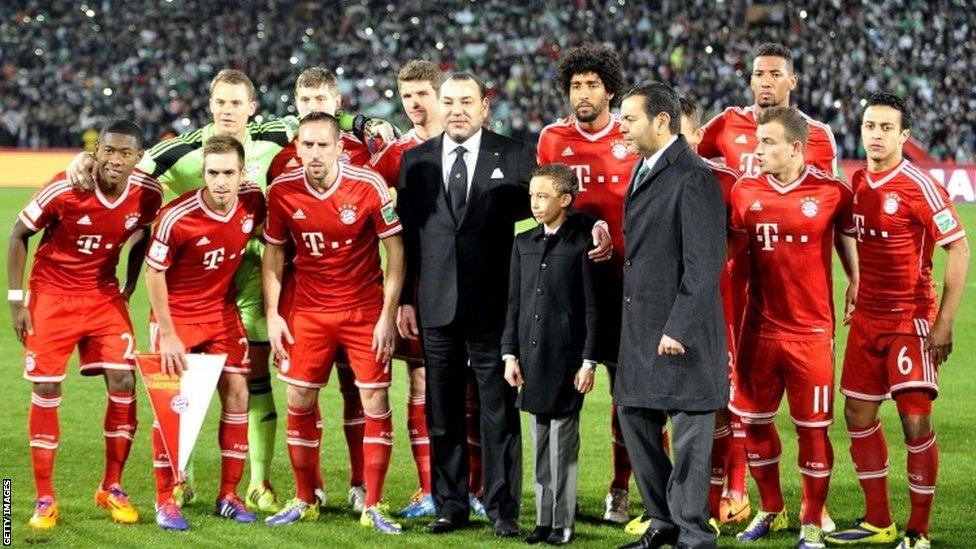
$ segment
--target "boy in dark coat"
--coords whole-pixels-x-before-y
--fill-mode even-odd
[[[507,320],[502,345],[506,381],[520,389],[517,405],[532,416],[531,425],[535,448],[534,483],[538,525],[525,542],[564,545],[572,540],[578,478],[579,416],[584,394],[592,389],[595,366],[594,351],[597,321],[597,309],[590,261],[587,256],[593,219],[581,213],[566,214],[580,187],[574,170],[565,164],[550,164],[537,168],[530,183],[531,209],[538,226],[517,236],[512,251]]]

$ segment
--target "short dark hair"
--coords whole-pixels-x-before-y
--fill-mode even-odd
[[[337,79],[334,73],[322,67],[311,67],[302,72],[297,79],[295,85],[295,92],[300,88],[307,88],[316,89],[325,86],[333,93],[339,94]]]
[[[111,133],[131,136],[136,140],[139,148],[143,148],[144,134],[142,128],[133,122],[125,119],[115,119],[104,125],[99,133],[99,140],[103,140],[104,136]]]
[[[682,96],[683,97],[679,97],[679,102],[682,116],[686,116],[696,129],[700,126],[700,112],[698,106],[687,98]]]
[[[635,96],[640,96],[644,99],[643,103],[645,112],[648,118],[652,118],[663,112],[669,115],[670,119],[669,126],[670,133],[674,135],[680,134],[680,117],[681,111],[678,96],[674,89],[663,83],[655,81],[650,81],[637,84],[627,90],[624,94],[624,99]]]
[[[574,75],[589,73],[594,73],[598,75],[608,93],[617,97],[623,88],[622,67],[621,62],[616,52],[609,48],[591,43],[567,50],[560,58],[556,70],[556,82],[559,89],[565,94],[569,94],[571,80]]]
[[[451,73],[444,81],[472,81],[476,84],[482,100],[486,97],[486,90],[484,82],[477,77],[473,73],[465,71]]]
[[[873,106],[886,106],[894,109],[900,112],[901,118],[901,130],[911,129],[913,122],[913,116],[907,104],[903,98],[894,94],[885,92],[875,92],[867,100],[865,108]]]
[[[786,139],[791,142],[800,141],[804,147],[807,145],[809,132],[808,122],[800,111],[796,107],[777,106],[764,109],[756,118],[757,125],[761,125],[776,122],[780,123],[784,128]]]
[[[212,136],[204,143],[203,152],[204,159],[211,154],[219,154],[236,153],[239,161],[239,165],[243,167],[245,160],[245,151],[243,145],[235,137],[220,134]]]
[[[792,73],[794,70],[793,56],[790,49],[781,43],[767,42],[759,45],[755,51],[754,58],[759,57],[779,57],[786,60],[788,69]]]
[[[410,81],[429,82],[435,93],[439,93],[439,89],[444,80],[444,75],[440,68],[434,63],[426,60],[415,59],[410,61],[399,70],[397,77],[397,82],[408,82]]]
[[[323,112],[312,112],[302,118],[299,124],[299,129],[303,126],[313,123],[320,122],[324,122],[330,125],[334,131],[334,134],[337,140],[340,135],[340,128],[338,119],[333,115]]]
[[[539,166],[532,172],[532,177],[547,177],[552,180],[555,188],[559,193],[570,194],[574,199],[577,195],[579,190],[579,182],[577,176],[576,171],[568,165],[561,163],[552,163]]]

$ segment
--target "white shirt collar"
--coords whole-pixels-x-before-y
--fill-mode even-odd
[[[652,170],[660,158],[664,153],[677,139],[677,135],[675,135],[662,147],[650,157],[646,158],[644,161],[649,173]]]
[[[443,150],[445,155],[452,155],[458,146],[463,146],[466,150],[467,153],[477,154],[480,148],[480,144],[482,136],[483,129],[479,128],[478,131],[462,143],[459,143],[452,138],[446,132],[444,133]]]

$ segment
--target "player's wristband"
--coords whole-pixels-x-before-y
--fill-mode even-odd
[[[22,302],[24,298],[24,293],[22,289],[8,289],[8,302]]]

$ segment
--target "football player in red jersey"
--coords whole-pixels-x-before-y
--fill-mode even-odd
[[[259,187],[244,182],[244,148],[235,138],[220,134],[206,141],[203,148],[203,169],[205,188],[189,191],[166,206],[154,231],[151,246],[147,253],[147,289],[152,307],[150,322],[150,350],[160,353],[163,373],[180,375],[185,368],[185,352],[225,354],[226,358],[217,386],[222,406],[218,436],[221,453],[220,487],[214,514],[241,523],[255,523],[256,517],[236,494],[248,449],[248,376],[251,366],[248,341],[236,302],[234,278],[248,242],[265,220],[264,195]],[[153,448],[157,495],[156,523],[165,530],[185,530],[190,526],[183,517],[173,495],[176,481],[159,425],[153,422]]]
[[[866,513],[851,528],[829,535],[828,541],[839,543],[891,543],[897,539],[897,529],[891,517],[887,493],[888,447],[877,416],[882,402],[890,397],[895,400],[907,449],[910,514],[900,548],[929,548],[929,521],[938,468],[938,449],[931,419],[932,401],[938,396],[938,368],[949,356],[953,347],[952,327],[964,290],[970,256],[967,238],[946,189],[903,157],[903,147],[910,135],[913,119],[903,99],[885,92],[870,96],[862,118],[861,137],[867,156],[867,167],[856,172],[852,179],[855,194],[852,220],[856,228],[861,280],[847,345],[840,388],[845,397],[845,417],[851,441],[850,452],[865,497]],[[937,308],[932,275],[932,255],[936,244],[947,251],[943,296]]]
[[[797,86],[797,76],[794,70],[792,53],[787,47],[777,43],[763,43],[756,49],[750,79],[750,87],[754,97],[754,104],[746,107],[729,107],[706,124],[698,150],[700,155],[707,158],[723,158],[726,165],[746,175],[757,175],[760,169],[755,157],[757,117],[764,109],[776,106],[790,106],[790,92]],[[744,443],[744,433],[739,419],[733,413],[730,420],[734,435],[729,444],[728,452],[726,497],[722,498],[721,521],[726,522],[737,522],[747,519],[750,513],[745,477],[746,471]],[[833,135],[828,125],[804,116],[808,124],[808,141],[805,154],[806,162],[830,174],[835,174],[837,150]],[[745,306],[745,289],[748,282],[746,263],[733,261],[730,284],[735,330],[740,326]],[[825,530],[832,530],[832,523],[827,516]]]
[[[721,501],[726,474],[727,453],[733,434],[729,421],[729,413],[727,409],[717,410],[712,453],[712,473],[710,481],[709,505],[712,518],[720,523],[724,522],[721,513]],[[729,358],[729,373],[731,377],[735,354],[735,337],[736,331],[731,320],[734,316],[731,276],[735,263],[730,257],[720,282],[723,305],[727,324],[726,335]],[[701,140],[703,132],[701,126],[698,106],[682,96],[679,100],[682,112],[681,123],[681,132],[692,149],[697,151],[697,147]],[[729,199],[732,188],[740,175],[737,171],[726,166],[720,161],[704,158],[705,163],[710,166],[721,188],[726,208],[730,207]],[[741,253],[739,262],[744,260]]]
[[[809,128],[801,112],[792,107],[770,107],[758,116],[756,155],[763,171],[757,176],[745,176],[736,183],[731,194],[732,254],[744,247],[748,250],[750,282],[746,313],[739,340],[729,408],[743,420],[749,464],[761,496],[761,508],[747,528],[736,537],[739,541],[756,541],[788,526],[779,478],[780,438],[773,423],[785,390],[798,440],[798,465],[802,480],[801,530],[798,547],[806,549],[824,548],[821,522],[834,457],[827,430],[833,419],[833,334],[832,249],[835,243],[850,280],[846,306],[852,306],[857,287],[856,255],[851,207],[853,193],[847,184],[805,163],[803,154]],[[845,236],[835,239],[835,230]]]
[[[402,528],[391,519],[381,496],[393,445],[388,389],[391,380],[390,359],[394,351],[396,310],[403,281],[403,247],[399,234],[401,229],[390,191],[377,172],[337,161],[342,149],[337,118],[319,111],[305,116],[299,127],[298,150],[304,166],[278,177],[269,189],[263,277],[270,341],[280,361],[278,378],[288,383],[288,446],[298,494],[279,513],[267,519],[269,525],[282,525],[318,517],[320,503],[315,493],[318,474],[321,431],[316,415],[319,390],[327,384],[337,346],[341,345],[348,354],[365,411],[363,447],[366,497],[360,523],[387,534],[399,534]],[[278,312],[285,253],[283,245],[290,241],[296,248],[294,298],[286,319]],[[387,259],[386,277],[380,267],[378,243],[383,242]]]
[[[103,480],[95,495],[95,504],[108,510],[116,523],[133,524],[139,519],[120,483],[137,425],[134,368],[135,341],[126,302],[135,289],[147,240],[148,226],[155,218],[162,201],[162,189],[156,180],[134,168],[142,155],[142,130],[130,121],[117,120],[102,128],[95,153],[96,181],[94,192],[74,191],[63,172],[37,192],[19,215],[10,236],[7,264],[9,286],[8,297],[15,334],[24,345],[24,378],[33,383],[28,430],[37,500],[30,527],[43,530],[55,528],[60,513],[52,481],[54,462],[60,439],[58,412],[66,366],[76,346],[79,350],[82,375],[104,375],[108,396],[104,422],[105,468]],[[43,229],[44,234],[36,251],[30,277],[30,292],[23,292],[23,277],[29,238]],[[115,272],[125,242],[131,242],[127,263],[125,286],[120,288]]]
[[[607,367],[612,389],[619,344],[622,295],[623,251],[622,219],[624,198],[634,164],[638,157],[627,150],[620,132],[619,119],[611,113],[610,104],[623,87],[621,63],[616,53],[605,47],[590,44],[570,49],[561,56],[556,72],[557,86],[566,96],[574,114],[545,127],[540,134],[537,150],[537,160],[540,165],[557,162],[569,164],[576,172],[581,186],[573,207],[608,223],[614,248],[611,260],[595,269],[602,291],[599,295],[601,318],[598,337],[598,356]],[[615,406],[611,412],[611,439],[613,475],[605,500],[604,520],[624,524],[630,520],[629,503],[629,483],[632,471],[617,417]]]

